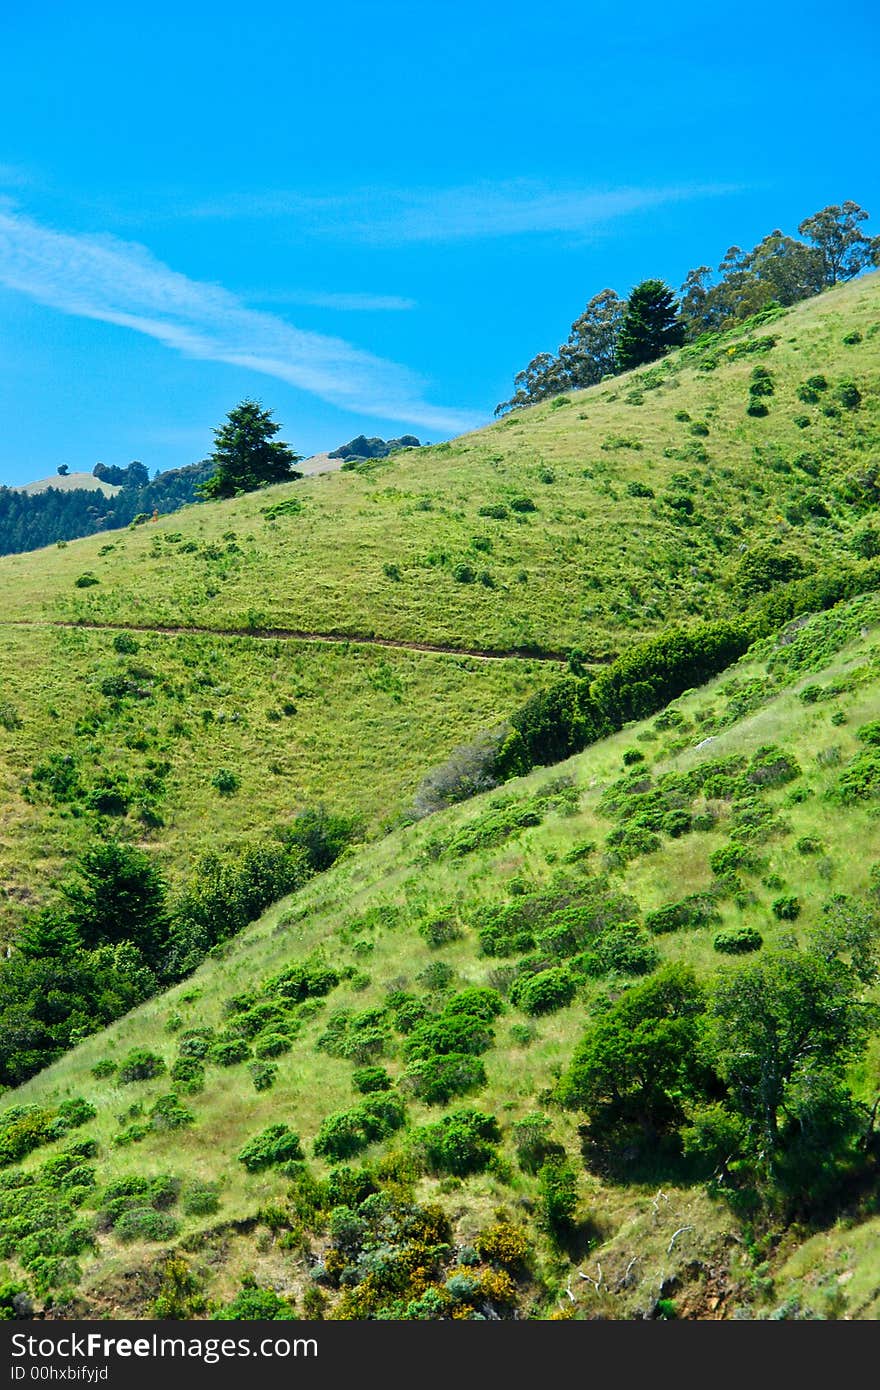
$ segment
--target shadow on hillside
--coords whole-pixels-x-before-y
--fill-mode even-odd
[[[681,1152],[678,1136],[629,1128],[602,1135],[585,1125],[579,1128],[580,1148],[585,1168],[609,1184],[627,1186],[668,1184],[683,1187],[705,1183],[712,1174],[704,1159],[687,1158]]]

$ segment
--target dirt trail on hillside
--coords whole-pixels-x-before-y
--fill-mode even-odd
[[[13,619],[0,622],[0,627],[58,628],[155,633],[170,635],[200,635],[222,637],[241,637],[259,640],[273,640],[373,646],[443,655],[467,657],[484,661],[507,660],[526,660],[565,664],[568,659],[568,652],[517,648],[473,648],[353,633],[316,632],[284,628],[266,628],[210,627],[140,623],[117,623],[94,620],[39,620]],[[586,665],[603,665],[613,660],[613,654],[589,660]]]

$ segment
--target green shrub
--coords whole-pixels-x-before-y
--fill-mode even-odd
[[[748,782],[757,787],[763,788],[782,786],[802,775],[802,771],[795,757],[774,745],[762,745],[753,754],[745,775]]]
[[[291,1299],[283,1298],[273,1290],[246,1283],[233,1300],[212,1314],[214,1320],[264,1321],[269,1320],[297,1320],[297,1315]]]
[[[431,917],[419,923],[419,933],[432,949],[438,949],[443,946],[461,938],[463,934],[458,922],[452,917],[445,914]]]
[[[253,1173],[284,1162],[300,1160],[304,1157],[299,1136],[282,1121],[268,1127],[248,1141],[238,1152],[237,1159],[248,1171]]]
[[[278,1069],[276,1065],[266,1062],[256,1061],[250,1063],[248,1068],[255,1090],[261,1092],[272,1088],[277,1077]]]
[[[763,944],[763,938],[757,929],[747,926],[741,926],[724,930],[716,934],[713,944],[715,951],[726,954],[742,954],[759,950]]]
[[[570,963],[573,971],[591,977],[600,976],[613,971],[624,974],[639,975],[650,973],[659,962],[659,953],[647,933],[642,930],[635,921],[620,924],[603,933],[589,950],[576,956]]]
[[[424,1001],[401,991],[392,1003],[393,996],[389,996],[388,1006],[394,1028],[401,1034],[406,1035],[412,1032],[414,1028],[426,1018],[428,1011]]]
[[[220,1066],[232,1066],[248,1059],[251,1055],[251,1050],[247,1041],[243,1038],[225,1037],[221,1035],[210,1046],[208,1054],[209,1060]]]
[[[555,1011],[572,1003],[576,990],[576,982],[566,968],[558,967],[521,977],[515,981],[511,991],[511,1001],[526,1013],[533,1016]]]
[[[429,1169],[436,1173],[460,1176],[483,1171],[493,1159],[495,1151],[494,1146],[501,1138],[500,1128],[494,1117],[472,1109],[458,1109],[435,1123],[423,1127],[416,1132],[415,1141],[422,1149]]]
[[[232,796],[237,792],[241,784],[240,779],[236,773],[229,769],[219,769],[211,779],[211,785],[223,796]]]
[[[844,380],[839,383],[835,391],[836,399],[846,408],[852,410],[857,409],[861,403],[861,393],[855,382],[851,380]]]
[[[571,1164],[562,1156],[553,1158],[542,1165],[539,1171],[539,1188],[538,1225],[557,1240],[572,1230],[578,1198],[576,1174]]]
[[[504,1008],[503,999],[497,990],[483,986],[471,986],[455,994],[444,1006],[441,1017],[445,1019],[465,1017],[476,1020],[482,1024],[487,1024],[500,1015]]]
[[[263,987],[264,994],[270,996],[275,994],[294,1003],[301,1003],[307,1000],[323,997],[334,989],[340,983],[340,977],[337,971],[326,965],[320,958],[312,956],[304,961],[293,964],[280,973],[266,980]]]
[[[511,1041],[520,1047],[528,1047],[535,1041],[537,1034],[535,1030],[531,1025],[519,1023],[515,1023],[510,1026],[509,1034]]]
[[[7,1279],[0,1283],[0,1321],[10,1321],[18,1319],[29,1319],[33,1317],[34,1311],[26,1283]]]
[[[861,726],[856,732],[857,739],[873,747],[880,747],[880,720],[876,720]]]
[[[846,804],[874,799],[880,796],[880,747],[875,745],[867,748],[853,757],[839,777],[836,785],[830,793],[831,799]]]
[[[100,583],[99,578],[92,572],[84,572],[76,578],[74,582],[76,587],[83,588],[91,587]]]
[[[717,908],[710,897],[701,895],[692,895],[678,902],[668,903],[645,914],[645,927],[654,934],[663,934],[685,928],[698,928],[721,920]]]
[[[709,863],[713,873],[720,878],[742,867],[750,868],[755,866],[755,859],[753,853],[747,845],[731,840],[727,845],[720,848],[710,855]]]
[[[551,1138],[552,1123],[549,1117],[539,1112],[531,1112],[514,1124],[512,1130],[512,1138],[519,1165],[525,1172],[536,1173],[545,1162],[552,1158],[564,1157],[564,1150],[560,1144]]]
[[[394,1095],[375,1094],[348,1111],[336,1112],[324,1118],[313,1146],[315,1155],[335,1159],[342,1159],[360,1152],[374,1142],[389,1135],[402,1127],[405,1121],[405,1109],[402,1101]]]
[[[286,1035],[275,1032],[266,1032],[258,1035],[254,1042],[254,1056],[259,1059],[275,1057],[287,1052],[291,1047],[291,1041]]]
[[[524,496],[514,498],[510,501],[509,506],[511,511],[521,514],[535,512],[537,508],[533,500]]]
[[[800,916],[801,908],[800,900],[795,896],[788,896],[777,897],[771,904],[772,912],[778,920],[787,921],[794,921]]]
[[[192,1272],[183,1256],[179,1254],[171,1254],[164,1262],[160,1287],[150,1309],[150,1314],[153,1318],[166,1321],[186,1321],[197,1317],[206,1309],[206,1302],[197,1276]]]
[[[118,1146],[126,1146],[132,1143],[140,1142],[150,1134],[150,1126],[140,1121],[129,1124],[114,1136],[113,1143]]]
[[[170,1077],[180,1091],[186,1094],[197,1094],[204,1090],[205,1082],[205,1071],[203,1063],[197,1058],[184,1056],[177,1058],[170,1071]]]
[[[131,1083],[148,1080],[164,1074],[166,1070],[166,1064],[163,1058],[143,1047],[132,1049],[121,1062],[118,1069],[118,1080],[123,1083]]]
[[[426,1104],[444,1104],[454,1097],[482,1087],[487,1083],[485,1069],[479,1057],[465,1053],[447,1053],[417,1059],[411,1062],[404,1073],[402,1084]]]
[[[775,391],[772,375],[768,369],[761,366],[755,366],[750,375],[749,393],[752,398],[759,398],[772,396]]]
[[[135,1241],[165,1241],[176,1235],[179,1228],[179,1222],[168,1212],[156,1210],[152,1207],[135,1207],[123,1212],[115,1224],[113,1230],[117,1239],[123,1243],[131,1243]]]
[[[151,1108],[149,1114],[150,1124],[153,1129],[160,1130],[173,1130],[185,1127],[195,1123],[195,1115],[185,1106],[180,1102],[176,1093],[172,1092],[159,1097]]]
[[[391,1078],[385,1069],[379,1066],[366,1066],[355,1069],[352,1075],[352,1082],[356,1089],[363,1094],[368,1094],[390,1090],[392,1082]]]
[[[423,1059],[450,1053],[461,1053],[478,1054],[486,1051],[493,1043],[493,1031],[471,1015],[448,1016],[444,1014],[415,1027],[404,1045],[404,1054],[407,1060]]]

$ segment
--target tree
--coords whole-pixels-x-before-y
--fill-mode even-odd
[[[122,487],[142,489],[149,485],[149,471],[143,463],[134,459],[124,471],[125,476]]]
[[[511,409],[531,404],[547,398],[558,395],[568,389],[569,383],[567,375],[559,359],[548,352],[538,354],[514,379],[515,391],[511,399],[498,405],[495,410],[496,415]]]
[[[69,472],[69,466],[66,464],[60,464],[57,469],[57,474],[62,477],[68,476]]]
[[[76,930],[82,945],[88,949],[124,941],[133,942],[149,965],[158,966],[167,947],[169,927],[165,884],[156,866],[147,854],[133,846],[108,839],[85,851],[77,866],[77,878],[62,887],[69,920]]]
[[[560,349],[559,358],[570,388],[583,388],[599,382],[605,374],[614,373],[618,338],[627,305],[612,289],[606,289],[591,299],[580,316],[573,322],[568,340]]]
[[[680,1097],[695,1090],[700,1070],[696,1051],[704,1005],[703,991],[690,967],[672,963],[658,970],[651,978],[627,991],[592,1027],[574,1053],[570,1069],[559,1082],[558,1095],[565,1108],[587,1110],[593,1124],[609,1131],[620,1125],[634,1124],[643,1130],[661,1130],[681,1119]]]
[[[783,1149],[786,1135],[812,1123],[833,1095],[837,1109],[846,1096],[839,1090],[846,1064],[859,1054],[867,1034],[869,1017],[858,997],[858,975],[840,959],[794,950],[779,950],[721,977],[712,1005],[716,1064],[728,1087],[732,1106],[752,1125],[757,1143],[770,1158]]]
[[[869,265],[880,264],[880,237],[869,238],[860,229],[858,225],[868,219],[868,213],[853,201],[847,200],[841,205],[830,205],[802,221],[797,230],[809,239],[819,251],[822,261],[823,283],[828,286],[853,278]]]
[[[246,399],[229,413],[225,423],[215,430],[215,448],[210,457],[216,471],[199,488],[200,495],[208,499],[226,498],[303,476],[293,470],[293,465],[302,458],[286,444],[274,439],[282,427],[272,419],[271,411],[263,410],[257,402]]]
[[[641,282],[632,292],[622,319],[617,347],[617,366],[619,371],[625,371],[653,361],[684,341],[684,328],[678,317],[674,293],[663,281],[651,279]]]

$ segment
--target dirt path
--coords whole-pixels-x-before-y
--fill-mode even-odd
[[[567,652],[512,648],[504,649],[459,647],[435,643],[386,638],[355,633],[314,632],[283,628],[212,628],[193,626],[140,623],[117,623],[92,620],[0,620],[0,627],[60,628],[157,633],[169,635],[200,635],[224,637],[243,637],[258,640],[274,640],[373,646],[443,655],[468,657],[484,661],[507,660],[529,660],[564,664],[568,658]],[[589,664],[605,664],[614,657],[597,658]]]

